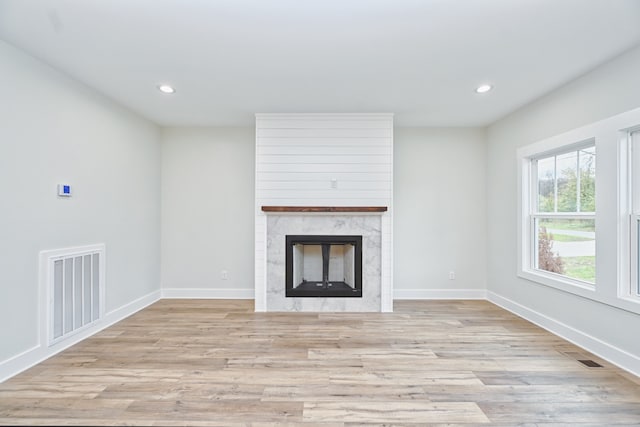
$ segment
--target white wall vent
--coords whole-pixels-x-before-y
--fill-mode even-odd
[[[46,300],[46,309],[40,312],[47,318],[43,323],[43,333],[48,334],[44,338],[49,346],[57,343],[87,327],[103,317],[104,308],[105,244],[43,251],[40,254],[40,266],[42,274],[43,296]]]

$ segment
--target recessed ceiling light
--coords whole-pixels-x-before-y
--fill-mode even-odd
[[[492,86],[488,84],[484,84],[477,87],[476,90],[477,93],[485,93],[491,90],[492,88]]]
[[[164,93],[169,94],[175,93],[175,89],[171,86],[167,84],[160,84],[162,85],[158,85],[158,90],[159,90]]]

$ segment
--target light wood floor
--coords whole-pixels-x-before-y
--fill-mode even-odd
[[[458,424],[549,425],[553,424],[640,425],[640,380],[486,301],[396,301],[394,314],[348,314],[253,313],[253,301],[209,300],[163,300],[0,385],[0,424],[79,424],[271,426],[287,423],[322,426]],[[605,366],[601,368],[587,368],[578,359],[592,359]]]

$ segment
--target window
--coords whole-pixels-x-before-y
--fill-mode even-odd
[[[640,131],[633,131],[628,133],[628,142],[629,146],[627,151],[630,169],[629,178],[629,232],[630,275],[629,288],[623,291],[624,295],[638,298],[640,295]]]
[[[596,148],[592,141],[586,145],[572,148],[568,151],[558,151],[529,159],[532,183],[529,187],[530,207],[528,218],[530,234],[528,238],[531,245],[529,269],[585,284],[595,284],[596,274],[595,227],[595,209]]]
[[[518,276],[532,284],[540,284],[640,315],[640,107],[521,147],[517,151],[518,169]]]

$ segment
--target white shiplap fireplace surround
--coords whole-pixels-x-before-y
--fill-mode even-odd
[[[393,114],[256,114],[255,248],[255,311],[272,311],[357,312],[393,312],[392,256]],[[285,235],[362,235],[362,298],[318,297],[285,297]]]

